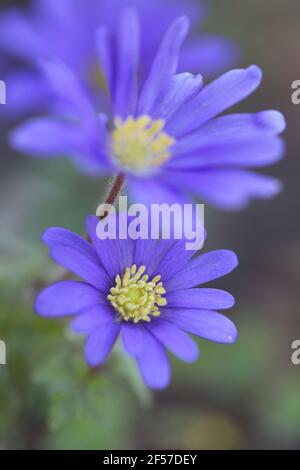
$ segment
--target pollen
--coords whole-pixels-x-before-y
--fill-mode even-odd
[[[161,276],[157,275],[149,281],[149,276],[145,274],[146,268],[142,266],[138,268],[135,264],[130,267],[127,267],[122,277],[118,274],[115,279],[115,286],[110,289],[110,293],[107,298],[118,314],[121,320],[130,321],[137,323],[141,321],[150,322],[152,317],[158,317],[160,313],[159,307],[167,306],[167,301],[164,295],[166,291],[161,280]]]
[[[161,119],[152,120],[149,116],[145,115],[135,119],[129,116],[124,122],[119,118],[115,118],[115,127],[112,133],[112,149],[115,160],[122,166],[135,172],[140,172],[158,167],[171,157],[170,148],[176,141],[164,131],[165,121]]]

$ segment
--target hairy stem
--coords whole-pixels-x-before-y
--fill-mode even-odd
[[[125,179],[125,175],[119,174],[121,175],[116,176],[114,180],[112,182],[110,189],[106,198],[104,202],[101,206],[113,206],[116,202],[117,198],[121,191],[123,187]],[[99,214],[97,212],[97,215],[100,221],[101,221],[106,218],[109,214],[109,207],[108,210],[104,210],[104,212]]]
[[[123,187],[125,179],[125,176],[121,174],[114,179],[110,190],[108,195],[105,201],[105,205],[106,204],[114,205],[119,194]]]

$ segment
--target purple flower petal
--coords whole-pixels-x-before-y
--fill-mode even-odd
[[[172,135],[179,137],[184,135],[198,128],[210,119],[214,117],[250,95],[260,84],[262,76],[261,70],[257,66],[252,66],[247,69],[235,70],[228,72],[202,89],[196,98],[184,106],[176,113],[168,124],[166,130]]]
[[[223,276],[235,269],[238,264],[238,259],[234,252],[227,250],[218,250],[203,254],[192,260],[181,270],[166,282],[163,282],[167,292],[189,288],[208,282]]]
[[[52,258],[58,263],[84,279],[95,287],[99,288],[102,292],[107,293],[110,287],[110,278],[104,270],[96,251],[93,246],[78,235],[68,230],[60,228],[49,228],[42,234],[42,240],[50,247]]]
[[[74,26],[74,22],[77,22],[80,18],[76,17],[77,11],[77,6],[81,3],[77,0],[76,3],[72,1],[66,0],[54,0],[48,1],[34,0],[34,7],[35,19],[40,19],[44,16],[52,27],[65,30],[67,29],[68,33],[78,33],[78,29],[76,23]],[[42,32],[45,32],[45,26]],[[41,27],[43,22],[41,20]],[[52,33],[52,30],[49,31]]]
[[[35,67],[36,57],[57,57],[62,60],[75,71],[76,75],[82,78],[86,89],[93,95],[95,85],[91,79],[93,74],[90,66],[97,63],[96,53],[94,45],[95,33],[100,24],[108,25],[115,34],[118,14],[124,7],[124,0],[89,0],[88,9],[85,0],[70,1],[66,0],[33,1],[32,8],[21,10],[14,7],[0,15],[0,48],[22,60],[27,60]],[[185,14],[190,17],[196,33],[207,9],[202,2],[187,1],[136,0],[131,0],[130,5],[137,9],[143,32],[143,40],[141,46],[141,58],[140,71],[142,83],[147,74],[164,32],[171,23],[180,15]],[[200,38],[196,55],[190,48],[183,52],[183,58],[198,72],[209,59],[216,62],[216,66],[228,58],[226,54],[226,40],[222,49],[222,41],[208,51],[206,45],[207,39],[203,36],[204,47],[202,47]],[[132,24],[127,21],[130,34],[122,35],[122,48],[131,41],[134,46],[137,42],[134,37]],[[100,54],[102,68],[107,69],[107,60],[103,61],[103,51],[107,48],[102,46],[106,41],[105,34],[102,39],[98,38],[98,44],[102,50]],[[41,109],[52,107],[52,101],[44,96]],[[116,62],[115,47],[108,51],[112,58],[112,62]],[[130,48],[129,52],[133,55],[135,49]],[[219,57],[214,51],[219,48]],[[114,69],[116,73],[118,68],[114,63]],[[201,60],[201,54],[206,56]],[[194,59],[191,64],[191,54]],[[32,88],[36,93],[36,86]],[[104,57],[108,58],[106,51]],[[110,76],[116,76],[115,72]]]
[[[35,310],[39,315],[49,317],[57,317],[75,314],[88,307],[100,304],[106,304],[107,302],[106,298],[95,288],[85,283],[74,281],[61,281],[46,288],[41,291],[38,296],[35,303]]]
[[[109,30],[108,26],[102,26],[98,28],[96,35],[96,43],[99,62],[105,78],[107,87],[112,99],[114,90],[113,90],[115,70],[114,65],[114,59],[113,61],[115,51],[114,50],[113,37]]]
[[[187,263],[194,254],[196,250],[186,250],[186,240],[184,239],[182,240],[176,240],[170,248],[166,253],[164,257],[161,261],[157,268],[157,274],[161,275],[163,282],[165,282],[172,278],[175,274],[179,273],[186,265]]]
[[[99,328],[90,334],[87,340],[85,345],[84,352],[85,359],[89,366],[93,367],[97,366],[101,364],[105,361],[111,350],[116,340],[120,330],[120,326],[119,324],[108,321]]]
[[[199,353],[197,344],[185,333],[180,329],[171,323],[159,318],[154,320],[150,323],[146,327],[159,341],[177,357],[183,361],[188,362],[194,362],[198,357]]]
[[[181,154],[171,161],[168,167],[178,169],[182,168],[189,170],[216,167],[263,167],[277,162],[283,157],[285,146],[283,142],[280,138],[270,138],[268,139],[259,137],[257,138],[253,137],[252,139],[242,139],[234,141],[227,139],[215,142],[211,145],[200,147],[192,154]]]
[[[280,134],[286,129],[286,122],[284,116],[280,112],[272,110],[267,110],[252,114],[231,114],[215,118],[209,121],[198,130],[187,136],[180,139],[180,143],[185,143],[192,141],[192,137],[197,137],[197,138],[201,145],[211,143],[214,139],[218,139],[227,137],[236,140],[243,138],[251,138],[255,136],[270,137]]]
[[[134,262],[134,242],[130,239],[110,239],[102,240],[98,238],[96,232],[99,219],[95,216],[89,216],[86,220],[86,228],[100,259],[102,264],[111,280],[118,274],[122,274],[126,267],[131,267]],[[117,227],[119,219],[117,216]]]
[[[186,182],[186,188],[208,203],[225,210],[238,210],[247,206],[250,200],[254,198],[269,199],[275,196],[280,192],[282,185],[277,179],[243,170],[219,168],[217,169],[203,169],[199,172],[193,171],[187,171],[180,173]],[[174,183],[178,180],[178,176],[169,176],[174,179]]]
[[[120,19],[120,24],[118,30],[118,34],[117,41],[118,45],[117,50],[117,76],[116,85],[113,98],[114,102],[114,111],[117,116],[126,117],[130,114],[134,114],[137,100],[137,70],[139,58],[140,33],[139,28],[139,23],[136,12],[134,9],[128,7],[123,10]]]
[[[100,123],[97,119],[97,114],[94,109],[88,96],[85,91],[83,86],[73,71],[64,63],[60,61],[55,61],[45,60],[41,62],[41,69],[48,81],[53,91],[62,102],[65,102],[71,112],[78,118],[80,118],[80,122],[88,129],[95,126],[100,126]]]
[[[233,322],[223,315],[211,310],[185,309],[176,309],[164,308],[163,313],[163,318],[175,324],[180,328],[188,332],[208,340],[220,343],[225,343],[230,344],[236,341],[237,335],[237,330]]]
[[[139,238],[141,239],[136,240],[136,246],[135,250],[134,261],[137,266],[146,266],[148,274],[148,267],[153,264],[154,259],[156,259],[159,243],[157,240],[147,239],[143,239]]]
[[[52,259],[86,281],[87,282],[98,289],[105,294],[108,292],[110,287],[111,287],[109,278],[98,260],[93,260],[82,253],[71,247],[62,246],[54,248],[51,252]]]
[[[169,308],[174,307],[186,308],[211,309],[224,309],[232,307],[234,304],[234,299],[232,295],[225,291],[217,289],[207,288],[198,288],[196,289],[187,289],[175,291],[167,294],[168,306]]]
[[[145,344],[142,353],[137,356],[137,361],[140,372],[146,385],[155,389],[161,389],[166,387],[170,381],[170,364],[164,348],[149,332],[145,338]]]
[[[186,244],[187,240],[184,234],[182,240],[182,232],[180,240],[174,238],[175,230],[182,230],[181,223],[179,226],[179,218],[175,217],[173,222],[171,219],[170,230],[170,240],[164,239],[157,244],[151,240],[136,240],[136,253],[135,258],[137,264],[143,263],[147,268],[148,275],[157,274],[161,274],[166,279],[179,270],[184,266],[185,262],[193,256],[194,250],[186,250]],[[168,204],[171,206],[177,204],[181,212],[184,203],[189,202],[182,197],[179,191],[177,192],[168,189],[167,182],[167,175],[161,184],[153,181],[140,181],[136,178],[129,180],[129,192],[134,195],[135,202],[143,203],[150,207],[151,204]],[[149,228],[156,225],[152,217]],[[165,217],[164,221],[165,225],[167,221]],[[156,251],[155,256],[152,255]]]
[[[96,305],[88,308],[81,313],[78,314],[72,322],[72,327],[73,331],[83,333],[90,333],[94,330],[99,328],[101,325],[105,324],[110,321],[115,321],[115,316],[109,306],[101,305]]]
[[[47,119],[33,119],[25,122],[11,132],[10,137],[10,141],[13,147],[18,150],[34,156],[49,158],[50,157],[58,157],[82,152],[84,145],[84,136],[78,127],[72,124],[66,122]]]
[[[161,275],[164,282],[177,272],[181,270],[195,253],[197,250],[186,250],[186,244],[187,240],[184,238],[179,240],[174,238],[173,230],[172,229],[170,239],[162,239],[158,240],[145,239],[147,240],[140,239],[136,240],[135,244],[136,248],[134,258],[135,263],[139,266],[144,265],[146,266],[147,274],[150,276],[157,275]],[[204,232],[204,240],[206,235]]]
[[[121,332],[122,340],[124,348],[128,355],[136,357],[143,352],[145,345],[147,341],[148,332],[142,324],[135,324],[127,322],[123,322],[121,328]]]
[[[172,240],[145,240],[139,239],[136,243],[135,263],[139,266],[143,265],[147,267],[146,268],[147,274],[151,277],[155,275],[159,274],[159,268],[165,257],[175,242]]]
[[[28,113],[32,113],[43,108],[46,102],[50,100],[50,90],[48,84],[44,81],[42,76],[38,75],[35,71],[30,71],[22,69],[10,74],[9,76],[5,78],[6,86],[6,92],[7,96],[5,108],[5,114],[9,116],[22,116]]]
[[[183,16],[176,20],[167,31],[152,65],[150,73],[141,92],[138,111],[140,115],[145,114],[151,114],[158,99],[161,94],[166,91],[169,86],[173,76],[176,72],[178,64],[180,49],[188,31],[189,25],[188,19]]]
[[[52,227],[45,230],[42,235],[42,239],[45,244],[51,249],[56,248],[61,246],[65,246],[76,250],[82,254],[86,255],[90,260],[97,262],[97,254],[93,246],[77,234],[69,230],[62,228],[56,227]]]
[[[170,86],[162,100],[158,102],[153,110],[152,117],[154,119],[161,119],[168,121],[177,110],[189,100],[193,98],[201,89],[203,85],[203,80],[200,74],[195,75],[190,73],[182,73],[174,76],[171,81]]]
[[[143,179],[130,176],[128,179],[128,190],[130,199],[134,201],[135,203],[144,204],[149,207],[153,204],[183,204],[189,201],[186,197],[182,195],[183,191],[177,190],[171,187],[168,183],[167,179],[161,180],[157,175],[155,179]]]
[[[0,17],[0,28],[1,32],[0,39],[0,45],[2,49],[18,57],[28,60],[34,59],[43,53],[42,47],[38,32],[28,18],[16,9],[11,9],[4,13]]]
[[[200,36],[188,41],[186,45],[183,48],[179,63],[179,71],[188,71],[195,73],[201,72],[204,77],[215,76],[232,67],[238,64],[240,52],[236,44],[229,40],[217,35],[208,35],[201,34]]]

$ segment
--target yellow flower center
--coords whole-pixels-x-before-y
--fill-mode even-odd
[[[110,289],[110,293],[107,297],[111,304],[123,320],[128,321],[132,321],[135,323],[142,321],[151,322],[151,316],[156,317],[160,315],[159,307],[167,305],[167,300],[163,296],[166,292],[161,281],[160,283],[161,276],[155,276],[150,282],[148,275],[144,274],[146,269],[144,265],[139,268],[134,264],[129,268],[127,267],[122,278],[118,274],[115,279],[115,286]]]
[[[115,128],[112,132],[112,148],[114,156],[118,163],[124,167],[134,171],[140,171],[149,169],[160,165],[170,157],[170,146],[176,141],[163,130],[165,123],[162,119],[152,120],[149,116],[145,115],[135,119],[129,116],[124,122],[119,118],[115,118]]]

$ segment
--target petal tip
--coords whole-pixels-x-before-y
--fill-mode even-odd
[[[286,120],[284,116],[280,111],[274,110],[266,110],[268,111],[263,111],[257,114],[258,122],[260,124],[265,128],[275,133],[276,134],[280,134],[285,131],[286,127]]]
[[[185,358],[185,362],[188,363],[192,363],[196,362],[199,358],[200,354],[200,351],[196,343],[195,344],[194,352],[190,353],[189,357]]]
[[[229,335],[227,340],[227,344],[231,344],[235,343],[238,337],[238,331],[234,324],[232,323],[233,330],[231,334]]]
[[[27,144],[28,142],[26,128],[26,124],[21,124],[21,125],[12,130],[8,135],[8,142],[11,147],[16,150],[22,152],[27,153],[26,150]]]
[[[262,69],[256,65],[250,65],[246,70],[251,77],[256,79],[260,82],[263,76]]]
[[[39,316],[44,317],[50,317],[51,315],[45,311],[43,304],[44,304],[43,300],[43,296],[45,289],[43,289],[37,296],[35,300],[34,299],[33,308],[34,312]]]
[[[170,384],[171,380],[171,377],[169,377],[165,380],[160,382],[154,383],[149,383],[145,382],[145,385],[153,390],[163,390],[167,388]]]
[[[270,180],[267,189],[266,187],[265,198],[267,199],[271,199],[277,196],[283,191],[284,187],[283,183],[280,180],[276,179],[272,179],[273,180]]]
[[[229,293],[228,302],[228,308],[230,308],[234,307],[236,302],[235,303],[235,298],[230,294]]]
[[[42,242],[49,246],[52,239],[51,234],[53,230],[53,228],[51,227],[45,228],[41,235],[40,238]]]
[[[239,259],[237,255],[234,251],[231,251],[232,258],[233,264],[233,269],[235,269],[239,264]]]
[[[190,26],[190,20],[188,16],[184,15],[180,16],[175,20],[173,24],[173,28],[177,29],[179,35],[185,37],[187,34],[189,30]]]

